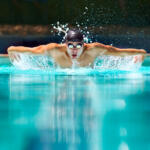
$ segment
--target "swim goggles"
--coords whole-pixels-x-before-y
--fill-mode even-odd
[[[75,45],[72,43],[68,43],[67,45],[69,46],[67,47],[71,49],[74,48],[80,49],[83,45],[83,43],[78,43]]]

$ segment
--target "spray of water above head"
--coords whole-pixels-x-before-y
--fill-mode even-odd
[[[58,20],[56,24],[52,24],[52,26],[56,34],[56,35],[60,36],[60,35],[62,36],[63,34],[63,38],[61,43],[63,43],[65,40],[66,34],[67,36],[67,31],[73,28],[74,28],[80,31],[84,36],[84,42],[87,43],[91,43],[93,42],[92,38],[93,40],[93,35],[91,33],[91,26],[89,30],[88,24],[89,26],[89,19],[91,18],[87,19],[87,15],[88,11],[89,11],[87,6],[86,6],[84,11],[81,16],[78,16],[78,18],[77,18],[72,22],[74,22],[73,24],[75,25],[69,25],[68,23],[64,24],[61,24]],[[78,19],[79,18],[83,17],[84,15],[85,19],[84,21],[77,21]]]

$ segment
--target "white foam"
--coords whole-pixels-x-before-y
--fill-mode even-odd
[[[55,63],[54,62],[52,58],[47,56],[37,55],[25,53],[14,52],[13,56],[14,54],[16,57],[12,59],[11,60],[12,64],[16,67],[20,69],[26,70],[29,69],[45,69],[45,70],[47,69],[54,68]]]
[[[138,70],[141,66],[142,63],[141,62],[135,63],[134,61],[135,55],[133,56],[127,56],[123,57],[115,56],[101,56],[97,57],[97,58],[94,63],[94,69],[110,69],[125,70]]]
[[[42,55],[36,55],[34,54],[14,52],[15,58],[11,59],[12,64],[16,67],[20,69],[26,70],[27,69],[45,69],[43,70],[55,69],[56,65],[54,61],[50,56]],[[110,70],[130,70],[138,70],[141,66],[141,62],[135,63],[134,60],[134,56],[127,56],[123,57],[115,56],[101,56],[97,57],[93,64],[93,68],[97,70],[105,70],[103,69]],[[72,68],[73,69],[75,69],[74,65]]]

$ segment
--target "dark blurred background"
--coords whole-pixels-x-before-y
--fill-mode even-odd
[[[68,23],[69,26],[76,27],[78,23],[82,29],[90,31],[95,37],[91,40],[101,42],[105,44],[111,44],[120,47],[127,47],[144,48],[149,50],[150,20],[150,0],[81,0],[17,0],[0,0],[0,42],[1,48],[0,53],[6,53],[7,46],[14,45],[35,46],[41,44],[45,44],[51,42],[60,42],[62,37],[59,38],[55,33],[55,37],[50,31],[54,30],[53,29],[52,24],[56,24],[58,21],[62,24]]]
[[[37,25],[35,24],[48,25],[59,21],[62,23],[69,23],[75,25],[75,21],[81,22],[85,23],[85,19],[89,18],[90,22],[86,21],[87,25],[98,25],[96,26],[103,25],[118,25],[139,26],[150,26],[150,0],[0,0],[0,24],[28,24]],[[82,14],[86,11],[86,15]],[[86,9],[87,6],[88,12]]]

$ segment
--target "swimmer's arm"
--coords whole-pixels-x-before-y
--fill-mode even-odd
[[[38,50],[38,47],[36,52],[35,48],[36,50],[36,47],[33,48],[21,46],[11,46],[9,47],[8,47],[7,51],[10,59],[12,62],[17,61],[19,62],[21,58],[20,55],[21,54],[25,53],[30,55],[32,54],[36,55],[34,54],[42,54],[43,53],[43,49],[40,45]]]
[[[0,57],[8,57],[8,54],[0,54]]]
[[[16,52],[27,53],[40,54],[44,54],[46,52],[52,53],[51,52],[59,49],[60,50],[64,51],[65,46],[63,45],[65,44],[50,43],[51,44],[36,46],[38,47],[31,47],[17,46],[12,46],[8,47],[8,48],[7,50],[8,54],[12,52]]]
[[[50,56],[55,59],[60,56],[60,54],[64,53],[65,50],[66,52],[66,48],[64,44],[63,44],[49,43],[51,44],[36,46],[38,47],[29,48],[31,47],[17,46],[12,46],[7,49],[9,57],[13,63],[14,60],[20,61],[21,57],[20,59],[20,54],[25,53],[29,55],[38,55],[42,56],[43,55]]]
[[[117,48],[109,45],[105,45],[100,43],[94,43],[93,47],[96,49],[98,55],[105,55],[120,56],[124,56],[137,55],[141,55],[145,56],[147,52],[143,49],[132,49],[134,48],[123,49]]]
[[[17,52],[26,53],[30,52],[28,53],[41,54],[45,52],[45,50],[52,48],[54,48],[55,43],[51,43],[53,44],[43,45],[42,45],[35,47],[31,47],[17,46],[12,46],[8,47],[7,52],[8,50],[8,54],[12,52]]]

